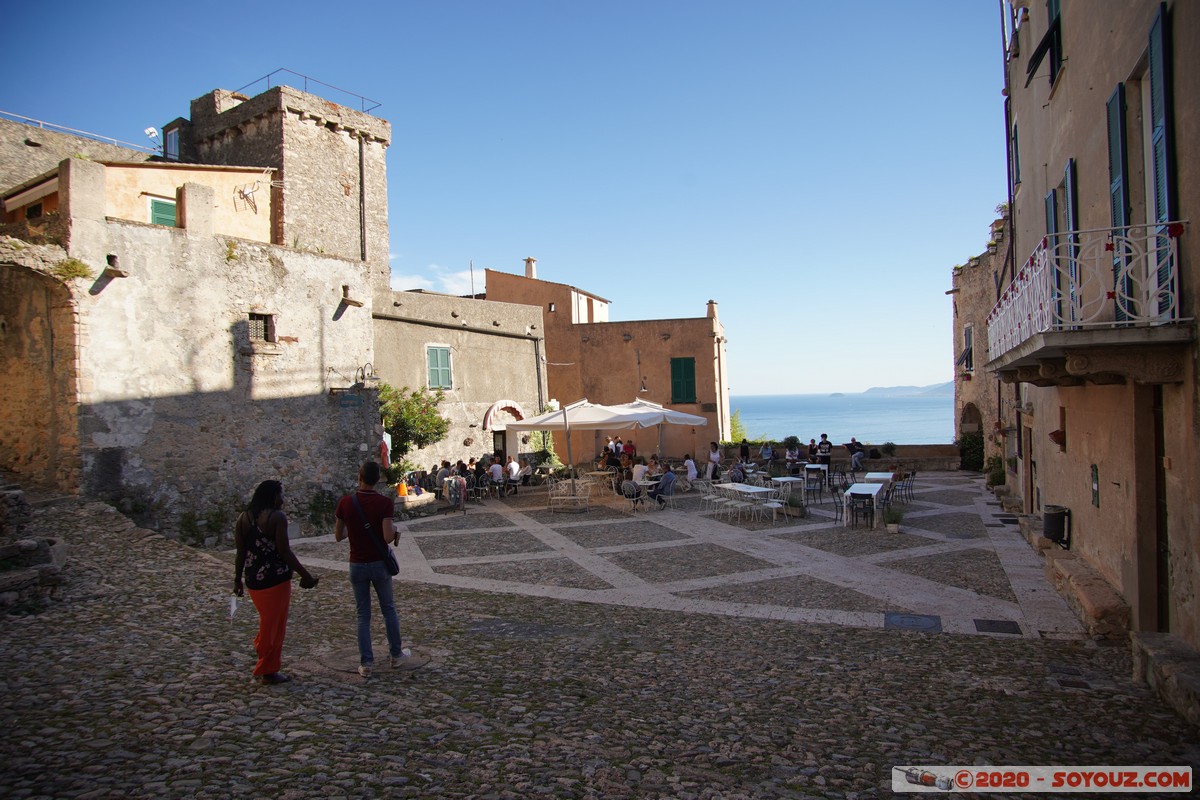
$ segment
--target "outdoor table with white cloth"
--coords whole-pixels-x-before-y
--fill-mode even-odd
[[[717,484],[722,488],[740,493],[748,496],[752,498],[757,495],[770,493],[773,489],[763,486],[757,486],[741,483],[733,483],[729,484]]]
[[[851,515],[850,508],[852,500],[852,495],[871,495],[873,499],[874,515],[874,528],[882,527],[883,521],[882,509],[880,505],[886,492],[886,485],[879,483],[855,483],[845,490],[843,498],[843,525],[848,527],[851,523]]]
[[[893,473],[889,472],[867,472],[863,478],[862,482],[867,483],[880,483],[885,485],[885,487],[890,486],[893,480]]]

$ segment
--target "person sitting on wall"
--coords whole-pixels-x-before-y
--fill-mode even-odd
[[[851,467],[852,471],[857,471],[863,468],[862,462],[866,455],[863,446],[852,436],[850,442],[844,445],[849,453],[851,458]]]

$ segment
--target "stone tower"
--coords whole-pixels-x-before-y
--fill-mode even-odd
[[[387,291],[390,279],[386,166],[385,155],[390,142],[390,124],[385,120],[285,86],[277,86],[253,97],[218,89],[191,102],[191,121],[180,120],[164,127],[164,134],[174,125],[180,129],[182,155],[202,164],[273,167],[276,174],[265,178],[256,191],[274,192],[273,240],[280,245],[363,262],[367,267],[373,292]]]

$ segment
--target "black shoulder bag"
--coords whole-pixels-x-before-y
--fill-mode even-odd
[[[380,534],[375,531],[367,520],[360,503],[355,492],[350,495],[365,532],[372,540],[380,551],[389,575],[394,576],[398,574],[399,566],[392,548],[385,543]]]

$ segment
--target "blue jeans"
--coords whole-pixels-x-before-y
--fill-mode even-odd
[[[355,596],[357,614],[357,641],[360,654],[360,665],[371,666],[374,661],[371,637],[371,590],[373,586],[383,616],[391,657],[401,656],[402,644],[399,622],[393,599],[392,577],[388,573],[383,561],[365,563],[349,563],[349,576]]]
[[[862,468],[862,461],[865,454],[860,451],[853,454],[851,458],[851,463],[852,469],[857,470]]]

